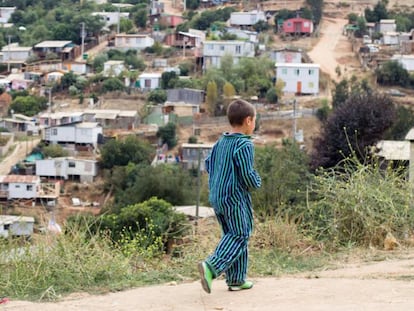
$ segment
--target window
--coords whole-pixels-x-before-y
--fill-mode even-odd
[[[20,188],[20,185],[15,185],[15,188]]]
[[[300,74],[300,69],[295,69],[295,73],[298,77]]]
[[[239,54],[241,53],[241,46],[239,45],[238,44],[235,48],[236,53]]]
[[[33,189],[33,185],[26,185],[26,190],[28,191],[32,191]]]
[[[287,68],[283,68],[282,71],[281,71],[283,75],[287,75]]]
[[[151,86],[151,80],[149,79],[145,79],[145,85],[144,83],[145,88],[150,88]]]
[[[226,50],[225,49],[224,45],[220,45],[220,50],[222,51]]]
[[[309,82],[308,85],[309,88],[313,89],[314,87],[314,83],[313,82]]]
[[[315,70],[313,69],[309,69],[309,75],[314,75],[315,74]]]
[[[76,163],[74,162],[69,162],[68,165],[70,168],[75,168],[76,167]]]
[[[208,44],[207,47],[209,50],[213,50],[214,48],[213,44]]]
[[[56,136],[58,135],[58,130],[56,129],[52,129],[51,135]]]

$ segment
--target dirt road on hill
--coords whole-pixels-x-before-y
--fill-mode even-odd
[[[404,254],[403,259],[368,263],[351,264],[336,270],[329,270],[304,274],[285,276],[278,278],[256,278],[254,289],[241,292],[228,292],[223,279],[214,281],[211,295],[207,294],[202,290],[198,280],[177,285],[173,284],[146,287],[102,295],[93,296],[82,293],[72,295],[59,303],[36,303],[20,301],[11,301],[0,307],[0,310],[9,311],[68,311],[72,310],[111,311],[127,311],[134,310],[157,311],[201,311],[275,311],[410,311],[414,310],[414,251]]]

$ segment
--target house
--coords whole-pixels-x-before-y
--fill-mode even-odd
[[[76,123],[77,122],[81,122],[84,120],[83,117],[83,112],[75,112],[77,111],[71,112],[65,112],[61,111],[63,112],[57,112],[53,113],[47,112],[40,114],[38,118],[39,125],[44,126],[57,126]]]
[[[254,25],[260,21],[264,21],[265,22],[267,21],[265,13],[266,12],[255,10],[248,12],[232,12],[230,18],[230,25],[235,26],[250,26]]]
[[[129,17],[129,13],[116,11],[118,12],[94,12],[90,15],[95,16],[100,16],[101,18],[105,23],[105,27],[109,28],[110,26],[119,24],[121,19],[124,18],[128,19]]]
[[[82,123],[77,123],[58,126],[52,126],[48,128],[45,128],[42,134],[42,140],[48,143],[60,144],[63,143],[69,143],[94,146],[96,148],[98,141],[98,137],[102,135],[102,127],[98,123],[94,122],[80,122]]]
[[[46,83],[60,83],[62,76],[63,78],[64,72],[60,71],[51,71],[53,72],[49,72],[44,75],[44,79]]]
[[[139,124],[139,116],[138,111],[134,110],[126,110],[106,109],[108,110],[100,109],[88,109],[84,111],[83,117],[85,121],[90,122],[97,122],[105,129],[124,129],[131,130],[137,128]]]
[[[16,133],[23,132],[27,134],[34,135],[39,135],[40,129],[38,125],[36,123],[34,118],[19,114],[14,114],[13,113],[12,118],[4,118],[0,120],[0,127],[6,128],[9,132]]]
[[[182,48],[184,47],[189,48],[200,47],[202,42],[202,38],[197,35],[192,34],[188,32],[178,32],[171,34],[165,36],[164,43],[170,46]]]
[[[387,32],[396,32],[396,23],[394,19],[382,19],[376,24],[375,31],[383,34]]]
[[[274,50],[270,52],[270,59],[276,62],[277,63],[302,63],[302,52],[301,50],[297,50],[284,48],[285,49]]]
[[[104,63],[104,67],[103,72],[105,76],[117,76],[119,75],[126,69],[124,61],[120,60],[109,60]]]
[[[0,53],[0,62],[4,63],[13,64],[14,68],[16,66],[21,67],[26,61],[29,57],[33,55],[33,48],[31,47],[23,47],[18,45],[20,44],[16,43],[10,43],[10,44],[3,46]]]
[[[396,54],[391,57],[391,60],[396,61],[401,64],[403,68],[409,72],[414,72],[414,56],[413,54],[409,55]]]
[[[284,21],[282,27],[282,29],[283,33],[293,35],[300,35],[304,34],[308,35],[312,34],[314,29],[313,28],[314,26],[312,21],[311,20],[299,17],[294,17],[296,18],[291,18]]]
[[[81,182],[93,182],[98,173],[98,163],[96,160],[84,159],[70,158],[60,157],[58,158],[44,159],[40,160],[36,160],[35,164],[36,168],[36,176],[42,177],[55,178],[62,178],[66,180],[70,179],[73,180],[77,180]]]
[[[237,64],[242,57],[255,57],[255,45],[253,42],[245,41],[220,41],[216,41],[205,41],[203,48],[203,69],[204,71],[211,67],[219,68],[221,63],[221,58],[225,55],[231,55],[233,58],[233,63]]]
[[[170,114],[173,114],[179,118],[180,117],[191,117],[195,114],[199,113],[200,111],[200,106],[196,104],[187,103],[183,102],[168,102],[168,101],[163,104],[162,110],[164,114],[169,116],[170,118]],[[190,118],[189,122],[192,122],[192,118]]]
[[[229,34],[236,35],[238,39],[246,40],[254,43],[257,44],[259,43],[258,34],[258,33],[254,31],[244,30],[237,28],[231,27],[229,27],[224,30]]]
[[[67,61],[63,63],[62,68],[64,70],[68,72],[72,72],[78,75],[84,75],[90,73],[90,68],[87,63],[83,62],[73,61]]]
[[[200,105],[204,103],[205,95],[205,91],[197,89],[181,88],[179,89],[167,89],[167,101],[170,102],[183,102],[187,103]]]
[[[5,176],[0,176],[0,197],[5,198],[9,200],[14,199],[33,199],[37,198],[38,191],[40,188],[40,184],[41,182],[40,177],[36,176],[26,175],[7,175]]]
[[[72,41],[62,40],[52,40],[48,41],[43,41],[33,46],[33,51],[41,60],[45,59],[47,54],[53,53],[57,55],[59,59],[63,61],[75,59],[76,57],[80,55],[79,46],[77,49]]]
[[[14,70],[12,70],[12,73],[7,76],[7,80],[11,81],[10,82],[10,89],[15,90],[25,90],[29,88],[34,82],[35,81],[24,78],[26,77],[24,73],[22,72],[13,73]]]
[[[4,24],[8,23],[13,13],[15,12],[16,8],[17,7],[0,7],[0,24]]]
[[[138,87],[145,91],[152,90],[153,90],[160,87],[161,83],[161,78],[162,74],[160,73],[142,73],[138,78],[139,83]]]
[[[185,169],[190,169],[200,167],[200,171],[205,171],[205,165],[204,161],[211,151],[214,145],[214,144],[210,143],[202,144],[197,144],[183,143],[181,146],[180,161]]]
[[[383,35],[381,39],[381,43],[384,45],[393,46],[399,46],[400,40],[400,33],[398,32],[392,32],[391,31],[383,33]]]
[[[175,28],[179,25],[185,22],[184,18],[182,16],[169,14],[162,13],[159,17],[159,24],[164,27],[169,28]]]
[[[0,237],[7,238],[13,236],[21,236],[30,237],[33,233],[33,227],[35,222],[34,217],[23,216],[5,215],[0,215]]]
[[[129,34],[121,33],[123,34],[119,34],[115,35],[114,44],[115,48],[122,50],[130,50],[128,49],[142,50],[148,47],[150,47],[154,45],[155,41],[154,39],[147,35],[139,34]]]
[[[313,94],[315,95],[319,93],[319,64],[305,63],[275,63],[276,71],[276,79],[284,82],[283,92],[299,94]]]

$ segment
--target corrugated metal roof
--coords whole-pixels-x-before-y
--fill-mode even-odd
[[[5,183],[38,183],[40,182],[40,178],[39,176],[25,175],[5,175],[2,182]]]
[[[98,126],[100,124],[96,122],[83,122],[75,125],[77,128],[93,128]]]
[[[34,46],[36,48],[45,48],[58,47],[62,48],[66,46],[67,45],[72,43],[72,41],[56,40],[48,40],[39,43]]]
[[[0,215],[0,224],[4,225],[5,224],[11,224],[17,222],[30,222],[34,223],[34,217],[27,216],[23,216],[5,215]]]
[[[410,142],[408,141],[391,141],[383,140],[378,142],[376,146],[378,149],[377,155],[387,160],[409,160],[410,158]]]

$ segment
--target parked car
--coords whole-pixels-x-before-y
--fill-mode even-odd
[[[391,96],[402,97],[406,96],[406,94],[402,92],[397,89],[390,89],[385,92],[385,93]]]

